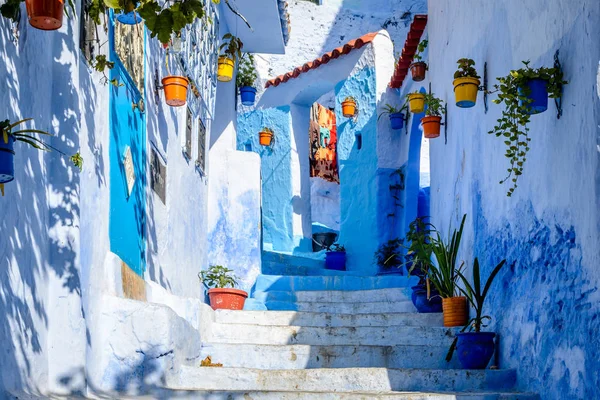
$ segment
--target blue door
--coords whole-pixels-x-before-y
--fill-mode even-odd
[[[117,83],[109,85],[110,94],[109,103],[109,119],[110,131],[109,152],[110,174],[110,203],[109,226],[110,250],[121,258],[133,271],[142,276],[145,270],[146,261],[146,122],[143,105],[144,101],[143,91],[144,49],[143,27],[139,25],[128,31],[122,31],[129,28],[116,25],[111,12],[109,37],[110,47],[110,60],[114,62],[114,66],[110,71],[110,79]],[[133,54],[131,40],[125,41],[131,46],[126,53],[119,51],[119,44],[115,45],[115,29],[119,42],[124,35],[130,34],[136,41],[143,40],[137,52],[142,54]],[[137,71],[142,77],[131,77]],[[128,54],[127,59],[122,59],[119,55]],[[136,62],[141,65],[133,66]],[[133,35],[138,35],[136,39]]]

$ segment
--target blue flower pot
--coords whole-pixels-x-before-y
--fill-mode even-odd
[[[419,313],[442,313],[442,300],[438,293],[435,289],[431,288],[431,298],[427,300],[427,290],[425,285],[418,285],[412,287],[413,293],[412,291],[411,299],[413,303],[417,309]]]
[[[391,128],[394,130],[399,130],[403,128],[404,126],[404,113],[399,112],[397,113],[393,113],[389,115],[391,124]]]
[[[528,104],[529,114],[536,114],[541,113],[547,110],[548,106],[548,92],[547,88],[548,82],[543,79],[533,79],[528,81],[526,85],[529,90],[529,94],[527,95],[525,94],[523,89],[519,87],[519,95],[528,97],[532,102]],[[520,106],[522,106],[524,102],[520,101]]]
[[[14,180],[14,138],[10,135],[9,138],[8,143],[5,143],[3,138],[4,137],[0,136],[0,183],[6,183]]]
[[[326,253],[326,257],[325,264],[326,269],[344,271],[346,270],[346,253],[338,251],[331,251]]]
[[[245,86],[240,88],[240,92],[241,100],[242,104],[246,106],[251,106],[255,103],[256,91],[257,91],[254,87]]]
[[[457,333],[458,340],[456,349],[460,363],[464,369],[485,369],[494,353],[495,346],[494,341],[495,333],[487,332],[471,332],[467,333]]]
[[[135,11],[130,11],[132,12],[126,13],[122,12],[116,16],[116,20],[121,23],[123,24],[130,25],[135,25],[142,22],[143,21],[140,15]]]

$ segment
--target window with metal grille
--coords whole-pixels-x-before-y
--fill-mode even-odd
[[[186,129],[185,140],[184,153],[187,158],[190,159],[192,158],[192,136],[193,122],[193,118],[192,113],[189,107],[187,108],[186,123]]]
[[[198,118],[198,155],[196,163],[196,166],[201,169],[202,172],[205,172],[206,155],[205,151],[206,143],[206,128],[201,118]]]
[[[89,9],[92,4],[92,0],[82,0],[82,3],[80,19],[80,42],[79,46],[82,51],[84,56],[89,63],[98,53],[99,40],[98,27],[88,14]]]

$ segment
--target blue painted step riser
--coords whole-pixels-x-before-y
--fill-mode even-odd
[[[269,291],[298,291],[331,290],[344,290],[348,291],[357,290],[368,290],[388,288],[407,287],[414,285],[418,282],[418,278],[414,277],[409,278],[402,276],[359,277],[355,276],[287,276],[259,275],[252,292]]]

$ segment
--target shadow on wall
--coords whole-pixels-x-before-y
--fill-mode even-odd
[[[67,158],[79,150],[79,133],[82,122],[94,133],[94,102],[90,100],[96,96],[90,77],[68,61],[64,63],[60,60],[67,54],[77,59],[79,52],[74,43],[73,23],[68,24],[66,32],[42,32],[31,28],[22,15],[19,42],[13,43],[8,20],[0,17],[0,57],[5,61],[0,64],[0,80],[7,83],[0,102],[0,109],[5,110],[0,118],[14,121],[24,118],[34,118],[36,128],[56,133],[46,142],[68,155],[64,157],[55,152],[42,154],[22,143],[16,143],[15,180],[5,185],[6,197],[0,197],[2,213],[0,220],[0,328],[0,342],[2,346],[0,392],[25,388],[35,391],[41,389],[34,387],[37,377],[48,366],[44,359],[50,351],[46,341],[53,312],[61,294],[75,295],[83,318],[79,260],[79,197],[80,185],[79,172]],[[85,168],[94,168],[99,186],[104,183],[102,151],[92,147],[92,152],[98,157],[94,160],[86,160]],[[73,78],[78,72],[81,79],[78,90]],[[90,147],[98,146],[93,133],[90,137]],[[84,386],[71,389],[73,393],[80,393]],[[79,108],[80,103],[84,104],[83,115]],[[56,280],[60,281],[62,288],[57,288]]]

